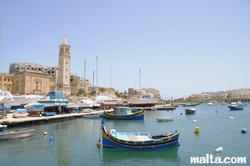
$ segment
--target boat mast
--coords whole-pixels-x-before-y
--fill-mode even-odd
[[[141,69],[139,69],[139,80],[140,88],[140,92],[142,92],[141,85]]]
[[[96,57],[96,89],[98,85],[98,57]],[[96,91],[97,93],[97,88]]]
[[[85,92],[86,84],[85,86],[86,73],[86,60],[84,60],[84,90]]]
[[[93,71],[93,82],[92,95],[92,99],[95,91],[94,81],[95,77],[95,71]]]
[[[110,92],[108,93],[111,93],[111,89],[112,85],[111,84],[111,64],[110,66]]]
[[[1,47],[1,41],[2,37],[1,33],[2,21],[1,19],[0,24],[0,59],[1,65],[0,63],[1,69],[0,67],[0,72],[2,72],[2,68],[3,64],[2,56],[1,52],[2,54]]]

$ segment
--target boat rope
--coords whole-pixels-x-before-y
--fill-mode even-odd
[[[97,145],[98,148],[101,148],[101,139],[102,125],[102,121],[101,123],[100,131],[99,135],[99,139]]]

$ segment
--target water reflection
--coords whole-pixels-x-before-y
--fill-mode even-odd
[[[105,148],[101,149],[102,151],[102,163],[105,165],[120,165],[130,163],[130,165],[161,165],[165,164],[170,165],[178,165],[179,162],[180,164],[180,159],[178,155],[178,148],[180,147],[173,147],[171,148],[162,149],[154,150],[128,150],[112,148]]]

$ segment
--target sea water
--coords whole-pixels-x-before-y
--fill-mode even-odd
[[[105,165],[109,166],[126,165],[132,166],[149,165],[159,166],[166,165],[181,166],[192,165],[190,162],[190,157],[202,157],[208,154],[218,157],[246,157],[246,165],[250,165],[249,141],[250,137],[249,133],[241,133],[242,128],[250,129],[250,105],[245,102],[245,109],[240,111],[228,111],[228,104],[222,105],[208,106],[206,103],[196,106],[196,114],[185,115],[185,108],[180,106],[176,110],[172,111],[146,111],[144,120],[105,120],[106,128],[113,128],[118,131],[129,132],[138,132],[143,131],[148,132],[152,135],[165,133],[176,130],[180,132],[179,142],[181,146],[156,150],[128,150],[112,148],[97,148],[97,144],[101,138],[100,125],[102,119],[95,119],[73,118],[67,120],[55,122],[50,122],[38,125],[14,127],[13,129],[18,128],[30,127],[36,129],[33,137],[23,139],[0,141],[0,166],[32,166],[37,165],[56,166],[67,166],[84,165],[88,166]],[[173,116],[175,120],[164,122],[157,122],[156,117],[163,116]],[[214,151],[219,147],[223,147],[223,151],[219,154]],[[198,134],[194,133],[195,127],[199,127],[200,131]],[[49,135],[44,135],[45,131]],[[196,123],[192,122],[196,119]]]

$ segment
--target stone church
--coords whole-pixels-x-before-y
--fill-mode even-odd
[[[90,81],[86,79],[81,78],[78,76],[70,73],[70,56],[71,58],[70,50],[70,46],[67,42],[66,35],[63,41],[59,48],[58,67],[45,67],[41,65],[30,63],[12,63],[10,66],[9,73],[0,73],[0,89],[4,91],[8,91],[12,94],[27,95],[31,94],[40,95],[46,95],[50,91],[56,90],[58,91],[62,91],[65,96],[76,95],[78,94],[78,89],[83,88],[87,92],[91,88]]]

